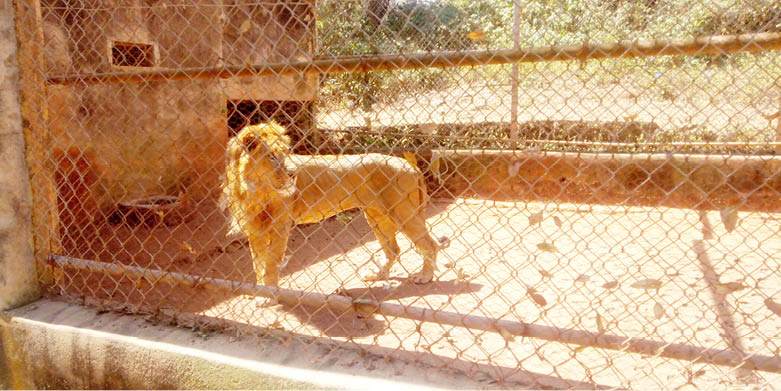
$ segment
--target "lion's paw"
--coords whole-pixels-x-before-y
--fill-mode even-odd
[[[423,284],[431,282],[433,279],[433,272],[421,272],[410,275],[409,278],[413,283],[418,284]]]
[[[370,270],[362,273],[362,278],[364,281],[371,282],[387,280],[389,277],[389,273],[386,273],[381,270]]]

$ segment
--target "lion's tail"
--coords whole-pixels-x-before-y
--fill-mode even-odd
[[[403,153],[404,158],[414,169],[417,175],[419,195],[419,207],[424,208],[427,203],[428,199],[424,177],[418,165],[415,155],[411,152],[408,151]]]
[[[428,202],[427,188],[423,174],[418,170],[419,174],[418,176],[420,204],[420,207],[424,212]],[[447,236],[441,236],[436,239],[439,249],[443,249],[448,248],[451,242]]]
[[[427,189],[424,177],[420,171],[416,166],[416,170],[418,173],[418,180],[419,204],[421,208],[425,208],[428,202],[428,198]]]
[[[410,164],[414,169],[417,175],[418,186],[419,206],[423,211],[426,208],[428,201],[427,187],[425,182],[425,178],[417,163],[417,160],[412,152],[405,152],[403,156]],[[442,236],[436,239],[439,249],[443,249],[449,247],[451,240],[446,236]]]

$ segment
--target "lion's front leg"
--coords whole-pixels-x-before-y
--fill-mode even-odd
[[[285,253],[291,227],[290,220],[285,221],[281,221],[277,224],[273,225],[271,230],[267,234],[268,238],[267,257],[265,264],[265,268],[263,276],[263,283],[267,286],[278,286]]]
[[[263,279],[267,261],[266,258],[266,249],[268,246],[268,236],[262,232],[258,232],[258,230],[252,230],[246,232],[248,239],[253,267],[256,277],[256,281],[259,285],[264,279]]]
[[[253,268],[256,276],[256,280],[258,284],[268,285],[267,276],[268,265],[270,264],[270,255],[267,251],[269,244],[270,236],[262,232],[254,231],[247,233],[248,237],[251,255],[253,263]],[[256,304],[259,307],[268,307],[277,304],[277,300],[272,298],[257,297]]]
[[[280,274],[289,235],[292,226],[292,222],[289,214],[285,213],[270,215],[270,224],[261,232],[251,233],[249,236],[250,245],[253,258],[257,282],[267,286],[275,287],[279,285]],[[264,307],[271,306],[278,303],[277,298],[262,298],[259,304]]]

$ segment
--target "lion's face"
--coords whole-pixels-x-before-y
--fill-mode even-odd
[[[234,137],[229,140],[226,151],[226,170],[223,185],[222,204],[231,211],[231,232],[237,232],[250,220],[250,216],[257,216],[266,208],[266,204],[275,198],[285,198],[292,193],[293,181],[285,168],[286,155],[290,149],[288,139],[284,134],[284,128],[274,123],[247,126]]]
[[[294,193],[294,181],[285,168],[286,155],[290,149],[287,136],[284,135],[284,128],[274,123],[247,126],[228,142],[226,168],[222,198],[224,205],[230,209],[233,221],[231,230],[234,231],[248,220],[248,215],[256,216],[265,206],[271,199],[286,198]]]
[[[243,172],[244,180],[253,183],[268,183],[273,187],[283,186],[289,181],[284,162],[290,149],[288,137],[284,135],[284,128],[272,122],[270,123],[248,126],[243,129],[230,141],[228,146],[229,164],[234,164]]]

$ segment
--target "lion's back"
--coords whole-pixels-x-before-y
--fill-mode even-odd
[[[381,171],[389,171],[403,173],[410,173],[414,174],[417,170],[408,162],[404,158],[376,153],[365,153],[367,154],[343,155],[289,155],[290,167],[294,169],[325,170],[335,172],[347,172],[362,168],[370,168]]]
[[[411,193],[418,200],[415,204],[424,203],[425,191],[420,171],[403,158],[374,153],[357,155],[290,155],[286,163],[289,171],[295,178],[296,186],[299,190],[299,206],[296,213],[304,220],[308,221],[325,218],[339,210],[357,207],[383,207],[380,205],[396,205],[405,204],[404,200],[410,200]]]
[[[375,153],[356,155],[290,155],[287,167],[292,175],[306,177],[308,181],[329,183],[360,178],[367,179],[376,177],[387,184],[388,180],[408,177],[417,178],[420,172],[403,158]]]

